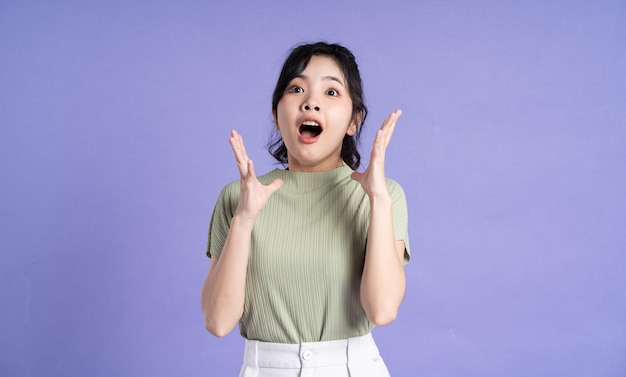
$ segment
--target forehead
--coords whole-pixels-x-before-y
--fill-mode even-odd
[[[323,55],[313,55],[301,74],[308,78],[312,78],[335,77],[344,82],[345,78],[341,67],[337,61],[332,57]]]

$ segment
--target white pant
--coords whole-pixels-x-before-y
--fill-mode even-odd
[[[246,340],[243,365],[239,377],[390,377],[388,370],[379,354],[378,349],[371,335],[371,333],[363,336],[334,341],[293,344],[270,343],[251,340]]]

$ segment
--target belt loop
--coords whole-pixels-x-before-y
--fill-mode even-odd
[[[255,377],[258,373],[259,369],[259,360],[258,362],[259,356],[259,351],[258,349],[259,341],[255,341],[254,344],[254,359],[255,373]]]

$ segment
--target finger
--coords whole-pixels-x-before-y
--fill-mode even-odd
[[[377,161],[384,161],[386,149],[389,144],[396,125],[398,119],[402,112],[398,109],[390,114],[384,121],[381,127],[377,132],[375,138],[373,147],[371,155],[372,160]]]
[[[363,173],[354,171],[351,175],[351,178],[356,181],[360,182],[363,175]]]
[[[385,135],[384,131],[382,130],[378,130],[375,136],[374,144],[372,150],[371,156],[371,160],[374,162],[384,158],[386,146]]]
[[[395,117],[395,112],[389,115],[383,122],[381,126],[376,135],[375,144],[377,148],[380,148],[381,144],[386,146],[387,142],[387,135],[389,131],[393,126]]]
[[[392,133],[399,118],[402,113],[401,110],[397,110],[390,114],[381,128],[383,130],[387,133]]]
[[[245,166],[246,175],[241,174],[241,183],[251,189],[255,186],[254,185],[258,183],[258,181],[255,174],[253,161],[251,160],[247,160]]]
[[[233,150],[238,168],[242,177],[244,177],[248,174],[247,163],[249,159],[246,152],[241,135],[234,130],[231,131],[231,136],[229,140],[232,150]]]
[[[253,161],[248,159],[247,162],[247,177],[251,178],[255,178],[256,176],[255,174]]]
[[[231,144],[238,158],[245,162],[249,159],[245,147],[242,136],[234,130],[232,130],[231,133]]]
[[[402,113],[403,112],[399,109],[389,115],[383,124],[381,128],[383,132],[383,137],[382,142],[385,148],[387,147],[390,141],[396,126],[398,120]]]
[[[395,118],[396,120],[400,111],[401,110],[396,110],[391,113],[385,118],[381,127],[381,129],[384,129],[388,127],[394,120]]]

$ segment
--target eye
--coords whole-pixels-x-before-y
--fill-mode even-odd
[[[304,92],[303,88],[297,85],[291,85],[293,86],[289,87],[287,91],[290,93],[302,93]]]
[[[329,89],[326,91],[326,95],[327,94],[331,96],[335,97],[339,95],[339,92],[337,90],[333,89]]]

